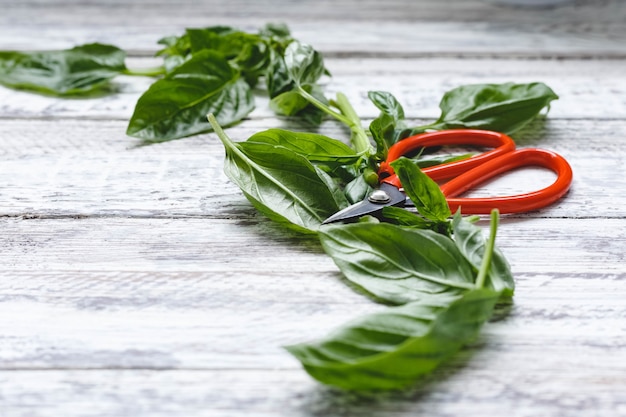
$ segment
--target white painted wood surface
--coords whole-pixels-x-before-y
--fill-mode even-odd
[[[516,135],[519,145],[554,149],[572,162],[575,178],[571,192],[559,203],[543,211],[503,218],[498,240],[513,268],[518,287],[510,313],[486,325],[479,339],[448,364],[406,392],[364,396],[327,389],[310,379],[280,346],[318,337],[351,318],[381,308],[350,289],[314,239],[287,232],[256,213],[222,173],[223,150],[213,134],[144,147],[123,133],[136,99],[149,84],[148,79],[119,77],[114,94],[96,99],[62,100],[0,88],[0,417],[8,416],[403,416],[626,416],[626,164],[626,7],[624,1],[562,1],[559,7],[508,6],[511,1],[435,1],[257,2],[71,1],[1,0],[0,49],[41,49],[67,47],[87,41],[111,42],[132,51],[129,66],[152,66],[156,39],[189,26],[232,24],[254,30],[267,21],[287,21],[296,35],[322,49],[334,77],[326,82],[327,92],[345,91],[365,120],[377,114],[364,95],[369,88],[392,91],[404,103],[407,115],[419,123],[438,117],[437,103],[444,91],[465,83],[546,81],[560,96],[548,116]],[[238,141],[269,127],[303,128],[273,115],[259,99],[254,114],[227,133]],[[525,191],[552,180],[549,172],[528,169],[492,183],[475,193]],[[319,131],[344,140],[348,133],[330,121]]]

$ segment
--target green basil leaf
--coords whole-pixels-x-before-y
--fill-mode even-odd
[[[291,34],[289,29],[287,25],[283,23],[268,23],[259,31],[259,35],[267,38],[271,38],[280,41],[291,41]]]
[[[377,151],[376,155],[377,159],[382,160],[386,158],[388,148],[404,137],[405,132],[407,128],[404,119],[404,109],[395,97],[391,93],[383,91],[369,91],[368,96],[374,105],[381,110],[380,115],[372,121],[369,128],[377,147]]]
[[[278,114],[289,116],[296,115],[309,105],[309,103],[297,90],[291,90],[280,94],[270,100],[270,106],[271,109]]]
[[[228,58],[232,58],[238,55],[240,49],[245,41],[246,33],[238,31],[231,27],[227,26],[214,26],[205,28],[186,28],[185,33],[189,41],[191,53],[194,54],[202,50],[207,49],[217,51]]]
[[[320,126],[324,119],[326,114],[322,111],[313,105],[309,105],[295,115],[306,123],[314,127]]]
[[[390,93],[385,91],[369,91],[368,94],[369,99],[371,100],[376,107],[380,109],[382,113],[390,116],[397,122],[404,119],[405,117],[403,108],[396,98]]]
[[[445,93],[440,103],[441,115],[432,127],[434,129],[470,128],[492,130],[509,134],[521,128],[532,120],[544,107],[548,107],[551,101],[559,98],[546,84],[538,83],[520,84],[507,83],[503,84],[485,84],[467,85],[456,88]]]
[[[383,216],[386,221],[402,226],[423,229],[431,229],[432,222],[411,212],[404,208],[391,206],[383,207]]]
[[[270,51],[264,38],[260,35],[249,34],[227,26],[215,26],[204,28],[187,28],[185,34],[179,37],[165,37],[158,42],[167,46],[156,54],[166,56],[165,64],[167,73],[187,60],[194,54],[206,49],[218,52],[241,70],[243,78],[252,86],[256,85],[259,77],[263,75],[269,63]]]
[[[126,55],[124,51],[112,45],[98,44],[88,44],[65,50],[32,52],[0,51],[0,84],[13,88],[29,90],[60,96],[90,93],[108,84],[112,78],[122,73],[126,70],[124,62]]]
[[[386,159],[389,147],[393,145],[395,138],[395,134],[396,120],[391,115],[384,113],[380,113],[382,114],[372,121],[369,126],[369,130],[376,145],[376,158],[381,161]]]
[[[296,116],[304,118],[308,122],[313,125],[317,125],[321,124],[324,114],[321,110],[311,104],[302,96],[298,90],[291,90],[283,93],[271,99],[270,104],[270,108],[277,113],[289,116]],[[316,85],[306,85],[301,87],[308,92],[318,100],[323,103],[328,103],[321,88]]]
[[[419,213],[428,219],[435,221],[445,222],[452,215],[445,197],[436,183],[420,170],[414,162],[409,159],[403,157],[391,163],[391,164],[403,187],[407,195],[413,202]]]
[[[228,156],[228,164],[225,168],[226,175],[240,187],[246,196],[257,209],[273,220],[282,223],[286,223],[294,229],[304,232],[315,232],[324,220],[347,205],[347,201],[339,202],[340,192],[324,172],[316,168],[305,158],[285,148],[263,144],[245,143],[238,144],[243,155]]]
[[[340,141],[319,134],[295,132],[279,129],[270,129],[255,134],[248,139],[246,143],[261,143],[276,146],[284,147],[304,157],[311,162],[316,163],[323,163],[329,165],[344,165],[357,163],[359,157],[352,148]]]
[[[371,192],[372,188],[367,182],[364,175],[359,175],[351,181],[345,186],[344,193],[349,202],[353,204],[360,202]]]
[[[266,71],[265,77],[266,79],[266,87],[270,98],[273,98],[285,92],[293,90],[294,84],[290,76],[284,61],[283,56],[284,51],[282,51],[278,48],[270,50],[270,62]]]
[[[165,73],[168,74],[172,72],[179,67],[189,59],[191,55],[186,56],[178,55],[174,55],[170,56],[165,56],[163,65],[165,69]]]
[[[242,191],[251,203],[261,212],[271,219],[284,224],[300,232],[311,233],[316,231],[325,219],[346,206],[347,202],[340,190],[324,172],[314,166],[304,157],[282,146],[260,142],[246,142],[234,143],[215,123],[216,131],[226,149],[225,173]]]
[[[257,80],[262,74],[269,63],[270,54],[267,45],[261,36],[238,31],[226,26],[218,26],[202,29],[187,29],[186,33],[189,37],[192,55],[201,51],[207,49],[219,52],[227,59],[232,61],[240,69],[245,80],[252,86],[256,84]]]
[[[221,54],[208,50],[203,50],[162,79],[157,81],[141,96],[136,105],[134,113],[128,125],[127,134],[148,141],[164,141],[211,131],[211,126],[206,120],[206,114],[213,113],[220,124],[229,125],[239,121],[251,112],[254,107],[253,98],[249,87]]]
[[[185,55],[189,52],[190,46],[188,42],[188,37],[184,36],[167,36],[162,38],[157,41],[157,44],[165,46],[154,54],[155,56],[170,55]]]
[[[298,85],[315,84],[324,73],[324,64],[322,55],[311,46],[297,41],[293,41],[286,48],[284,56],[284,60],[286,68],[292,80]]]
[[[460,212],[456,212],[452,222],[452,228],[456,245],[468,261],[478,270],[480,266],[485,253],[486,245],[486,241],[480,228],[466,219],[462,218]],[[491,262],[485,283],[486,288],[490,288],[500,293],[505,296],[513,296],[515,285],[509,264],[500,250],[495,248],[493,253]]]
[[[448,156],[435,157],[423,158],[414,159],[415,164],[421,169],[442,164],[459,161],[468,159],[476,154],[468,153],[467,154]]]
[[[358,319],[346,325],[320,342],[287,346],[287,350],[299,360],[309,374],[320,382],[351,390],[399,389],[414,383],[419,377],[430,372],[458,351],[464,345],[474,340],[483,324],[490,318],[499,293],[484,289],[473,289],[461,295],[438,294],[398,307],[393,307]]]
[[[328,73],[324,67],[322,56],[310,46],[289,39],[284,43],[270,41],[271,47],[269,55],[269,62],[265,74],[268,93],[271,99],[270,106],[276,113],[291,116],[297,116],[313,125],[320,125],[324,116],[324,112],[313,105],[307,100],[301,96],[300,87],[322,103],[328,103],[321,88],[315,84],[322,74]]]
[[[170,36],[160,39],[157,43],[166,46],[157,52],[154,56],[162,56],[164,59],[164,66],[166,74],[171,72],[181,65],[191,57],[190,52],[191,48],[187,34],[182,36]]]
[[[237,57],[235,62],[242,72],[242,75],[248,84],[252,87],[256,86],[260,77],[265,75],[268,66],[270,62],[270,49],[264,41],[259,40],[259,41],[245,44]]]
[[[324,249],[332,258],[347,279],[381,300],[397,304],[423,299],[439,293],[451,293],[456,294],[474,287],[475,272],[472,266],[459,251],[452,239],[429,230],[408,229],[388,224],[357,224],[324,227],[320,231],[320,239]]]

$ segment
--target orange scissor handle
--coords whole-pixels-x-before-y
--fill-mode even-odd
[[[381,165],[378,174],[382,181],[401,188],[400,182],[389,163],[401,157],[419,149],[433,146],[456,145],[469,145],[496,148],[464,160],[442,164],[422,169],[425,173],[435,181],[456,177],[497,157],[515,150],[515,142],[508,136],[498,132],[482,130],[464,129],[455,130],[446,130],[419,134],[405,139],[395,144],[389,149],[387,159]]]
[[[448,163],[422,169],[435,181],[454,178],[442,185],[441,189],[449,204],[451,211],[455,211],[460,207],[464,214],[487,214],[494,208],[498,208],[501,213],[514,213],[530,211],[550,205],[562,197],[569,189],[573,176],[571,167],[563,157],[553,152],[534,148],[515,150],[515,144],[511,138],[501,133],[482,130],[458,129],[424,133],[407,138],[393,145],[389,150],[387,160],[382,163],[379,172],[380,181],[402,188],[400,181],[389,164],[400,157],[423,147],[449,145],[470,145],[496,148],[464,160]],[[473,188],[491,178],[517,168],[527,166],[540,166],[556,172],[557,178],[550,186],[534,192],[510,196],[482,198],[457,198],[457,196]]]
[[[451,210],[455,211],[460,207],[463,214],[487,214],[494,208],[498,208],[501,213],[515,213],[531,211],[550,205],[562,197],[569,189],[573,176],[572,170],[568,162],[560,155],[551,151],[533,148],[528,148],[507,153],[489,161],[464,173],[442,185],[441,189],[447,200]],[[533,192],[509,196],[482,198],[454,198],[457,196],[473,188],[479,184],[493,177],[520,167],[539,166],[552,170],[557,176],[555,182],[547,187]]]

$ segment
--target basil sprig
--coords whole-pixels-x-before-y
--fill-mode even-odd
[[[420,126],[409,126],[405,119],[403,107],[392,94],[382,91],[370,91],[367,96],[381,111],[380,115],[370,123],[369,129],[377,145],[377,159],[385,160],[388,148],[404,138],[430,130],[441,130],[459,128],[466,128],[490,130],[511,134],[521,129],[531,121],[545,108],[549,108],[551,102],[559,98],[548,86],[540,82],[524,84],[507,83],[499,84],[477,84],[460,86],[445,93],[439,105],[441,112],[440,117],[433,123]]]
[[[139,99],[126,132],[147,142],[161,142],[215,130],[226,151],[224,172],[258,210],[270,218],[298,232],[318,235],[323,248],[350,282],[378,302],[392,305],[384,310],[353,321],[321,341],[286,347],[313,377],[322,382],[343,388],[362,390],[403,388],[437,367],[476,336],[500,299],[514,295],[514,281],[506,258],[495,246],[498,212],[492,212],[489,238],[485,239],[475,217],[463,218],[459,212],[452,215],[438,186],[418,168],[450,159],[400,158],[392,164],[417,212],[386,206],[381,219],[364,218],[362,222],[344,225],[323,226],[324,219],[362,198],[378,183],[377,171],[389,148],[404,138],[423,131],[466,127],[515,133],[559,97],[544,83],[514,84],[480,84],[460,86],[445,93],[440,104],[440,118],[423,126],[411,126],[399,101],[388,91],[369,91],[368,98],[381,112],[366,128],[346,96],[338,92],[334,98],[327,98],[319,82],[323,76],[331,76],[319,51],[292,38],[287,26],[268,24],[254,35],[226,26],[187,29],[182,35],[160,39],[163,66],[142,71],[125,68],[125,51],[111,45],[89,44],[62,51],[24,52],[0,52],[0,85],[59,96],[104,93],[116,75],[140,75],[158,78]],[[318,134],[269,129],[235,143],[221,128],[245,119],[255,107],[252,89],[266,92],[272,109],[278,114],[315,124],[328,117],[344,125],[350,131],[350,144]]]
[[[406,191],[415,201],[422,214],[414,214],[404,209],[390,208],[391,212],[402,211],[405,225],[378,223],[360,223],[322,228],[319,233],[323,248],[333,259],[346,278],[379,301],[399,305],[352,321],[321,341],[288,346],[287,350],[299,359],[308,373],[321,382],[352,390],[397,389],[411,384],[419,377],[430,372],[476,337],[482,325],[489,319],[498,300],[513,295],[514,284],[510,269],[503,255],[495,246],[499,212],[492,211],[490,238],[486,240],[477,226],[457,213],[449,220],[449,210],[442,208],[445,198],[435,183],[425,175],[415,175],[419,168],[407,159],[399,159],[392,164],[403,182]],[[448,224],[435,233],[430,226],[444,223]]]
[[[64,96],[87,94],[91,93],[106,86],[112,78],[125,72],[126,68],[124,64],[126,53],[122,50],[114,46],[95,43],[79,46],[67,50],[55,51],[26,52],[12,51],[0,51],[0,84],[10,87],[53,95]]]
[[[495,289],[493,282],[512,282],[509,271],[493,267],[501,261],[494,259],[498,213],[493,211],[490,238],[479,247],[482,257],[478,269],[467,256],[476,257],[462,249],[464,236],[447,236],[430,231],[384,224],[365,223],[330,227],[320,233],[322,245],[348,279],[385,301],[402,304],[352,321],[321,341],[288,346],[287,350],[300,360],[309,374],[321,382],[352,390],[393,389],[402,388],[413,383],[416,379],[434,369],[476,337],[481,327],[491,316],[494,306],[502,296],[512,294],[512,285],[508,291]],[[454,221],[464,223],[466,228],[477,228],[456,214]]]

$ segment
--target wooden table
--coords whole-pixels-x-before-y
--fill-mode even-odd
[[[540,212],[503,218],[498,240],[513,268],[518,290],[509,316],[486,325],[479,339],[439,370],[406,392],[364,396],[327,389],[313,381],[281,346],[320,337],[350,318],[382,308],[344,286],[337,268],[315,241],[283,230],[256,212],[222,173],[223,149],[213,134],[144,147],[124,133],[136,100],[151,82],[146,78],[118,77],[115,93],[101,98],[64,100],[0,88],[0,417],[70,416],[507,416],[511,417],[626,416],[626,76],[626,4],[622,1],[552,1],[552,7],[532,7],[523,1],[355,0],[338,2],[324,1],[72,1],[1,0],[0,5],[0,49],[56,49],[94,41],[112,43],[130,51],[129,66],[151,67],[157,39],[193,27],[226,24],[254,31],[268,21],[287,22],[296,37],[322,50],[333,77],[326,85],[327,93],[346,92],[366,124],[378,112],[366,99],[367,90],[387,90],[399,97],[413,123],[425,123],[438,117],[438,101],[445,91],[462,84],[544,81],[560,95],[548,115],[515,136],[520,146],[539,146],[561,152],[574,166],[573,190],[559,203]],[[269,127],[302,128],[270,113],[266,101],[258,101],[253,115],[227,132],[238,141]],[[541,170],[530,170],[490,185],[501,192],[522,191],[552,177]],[[324,134],[347,140],[348,132],[329,120],[320,129]]]

